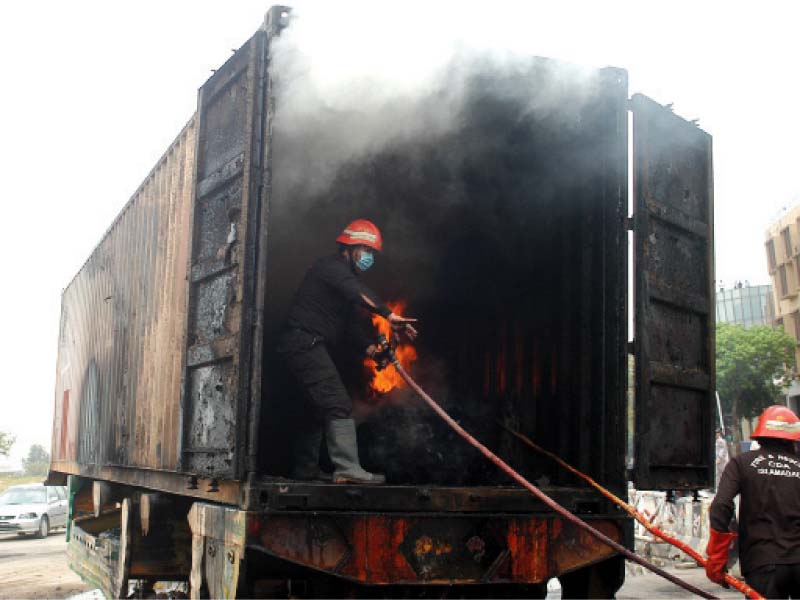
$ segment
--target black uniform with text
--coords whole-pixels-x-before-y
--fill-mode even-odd
[[[769,590],[772,585],[780,584],[782,579],[789,582],[789,595],[797,598],[800,591],[792,581],[799,581],[800,563],[800,456],[791,450],[791,444],[782,441],[760,440],[763,445],[761,449],[740,454],[729,462],[722,475],[716,495],[710,509],[710,523],[712,530],[727,531],[734,512],[734,496],[740,494],[739,530],[741,570],[750,585],[760,590]],[[782,596],[783,592],[775,590],[769,597]]]

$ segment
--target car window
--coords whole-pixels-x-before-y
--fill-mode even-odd
[[[57,495],[53,487],[47,487],[47,492],[48,502],[52,502],[57,500]]]
[[[59,499],[63,500],[66,499],[65,487],[57,486],[59,487],[55,487],[56,492],[59,498]]]
[[[44,487],[38,488],[10,488],[0,496],[0,504],[10,505],[21,504],[25,504],[46,503],[46,491]]]

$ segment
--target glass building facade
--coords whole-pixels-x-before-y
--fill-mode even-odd
[[[739,284],[729,289],[721,288],[717,290],[716,299],[716,321],[721,322],[742,325],[747,328],[754,326],[772,326],[774,321],[773,294],[771,285],[763,285],[753,286]]]

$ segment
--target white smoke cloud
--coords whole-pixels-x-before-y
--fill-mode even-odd
[[[337,4],[301,4],[292,11],[289,27],[273,42],[271,64],[277,105],[274,126],[276,142],[276,187],[301,185],[306,192],[318,192],[328,185],[344,162],[373,154],[395,143],[436,139],[458,126],[467,82],[477,72],[503,73],[511,78],[507,88],[494,90],[495,95],[527,101],[529,112],[543,113],[559,106],[564,96],[562,86],[572,87],[576,113],[582,96],[574,90],[588,90],[595,70],[560,63],[552,89],[533,88],[523,77],[532,57],[510,39],[505,44],[476,30],[476,21],[453,22],[454,12],[411,2],[392,9],[383,3],[347,4],[344,10]],[[280,146],[293,145],[292,151],[281,154]]]

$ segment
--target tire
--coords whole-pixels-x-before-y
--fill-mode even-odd
[[[608,599],[615,598],[617,592],[624,582],[625,568],[623,556],[616,556],[590,566],[579,569],[563,575],[558,578],[562,588],[562,598],[569,599]]]
[[[49,520],[46,514],[41,517],[41,519],[39,524],[39,528],[36,534],[36,538],[46,538],[50,531]]]

